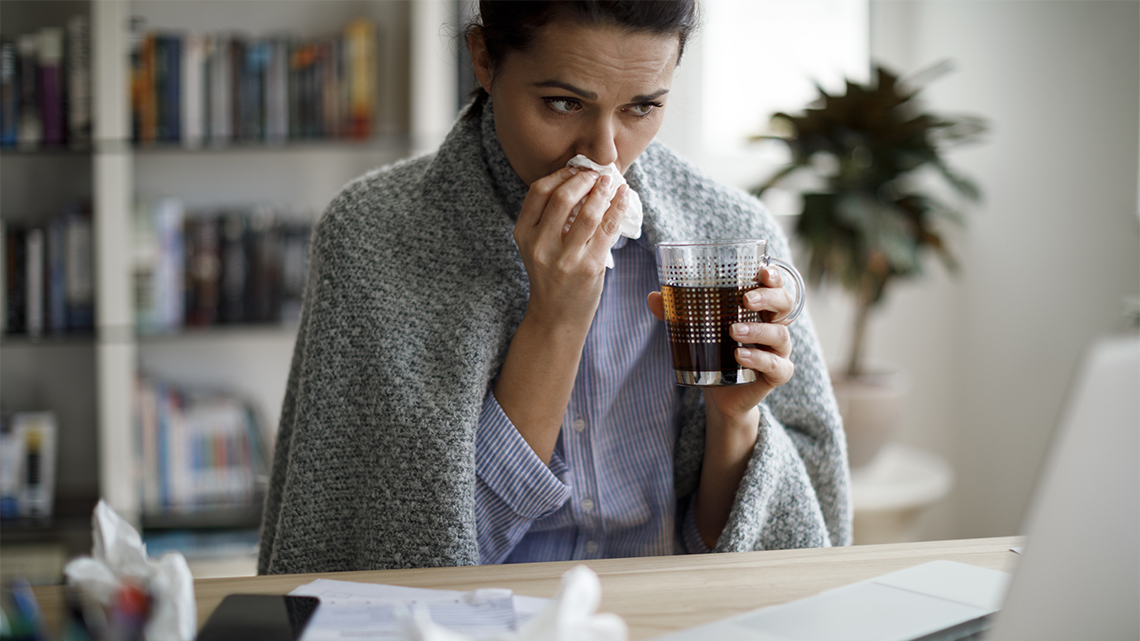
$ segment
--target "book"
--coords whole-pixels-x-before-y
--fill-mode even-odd
[[[164,34],[155,36],[154,55],[155,64],[154,75],[154,85],[156,112],[157,140],[163,142],[177,142],[181,140],[181,39],[178,35]]]
[[[20,125],[18,135],[18,145],[23,148],[36,148],[42,140],[42,127],[39,107],[37,101],[39,96],[38,83],[39,79],[37,67],[39,43],[37,34],[23,34],[18,37],[17,48],[19,64],[20,96]]]
[[[240,323],[247,320],[247,291],[246,284],[248,279],[246,217],[241,211],[231,211],[223,214],[221,222],[221,256],[222,260],[220,314],[223,323]]]
[[[20,90],[18,70],[19,65],[15,42],[6,38],[0,38],[0,147],[14,147],[17,143],[18,139],[20,111]]]
[[[230,142],[233,136],[232,123],[232,84],[232,67],[231,40],[227,35],[215,34],[210,41],[208,66],[209,70],[209,125],[211,141],[216,144],[222,144]]]
[[[358,19],[349,23],[345,29],[344,37],[347,54],[349,81],[348,112],[348,136],[357,139],[367,138],[373,134],[377,97],[377,30],[375,24],[368,20]]]
[[[26,303],[25,312],[26,316],[25,323],[26,332],[31,336],[41,336],[45,327],[44,310],[44,270],[46,249],[43,228],[34,228],[27,231],[25,239],[25,258],[26,262],[25,273],[26,283],[25,287]]]
[[[140,201],[135,204],[132,217],[132,257],[133,269],[136,331],[140,334],[151,334],[159,331],[159,318],[157,300],[156,276],[159,250],[151,203],[144,201]]]
[[[185,269],[183,229],[185,216],[185,209],[181,200],[174,198],[163,198],[157,205],[154,211],[154,227],[158,250],[154,279],[155,287],[155,306],[157,314],[157,327],[159,331],[167,332],[181,329],[184,323]]]
[[[206,120],[208,113],[206,83],[206,55],[207,37],[195,34],[187,34],[183,40],[181,86],[181,131],[183,145],[192,148],[200,146],[206,134],[207,125]]]
[[[186,325],[198,327],[212,325],[219,321],[219,305],[222,269],[219,221],[216,216],[200,215],[187,219],[186,234],[186,276]]]
[[[137,76],[138,80],[136,88],[138,107],[138,141],[144,144],[153,143],[158,140],[159,133],[158,116],[158,109],[156,89],[156,55],[157,39],[154,33],[147,33],[142,39],[140,45]]]
[[[95,294],[94,271],[94,244],[93,227],[90,206],[85,204],[75,206],[64,214],[64,275],[63,282],[66,323],[68,331],[78,332],[91,331],[94,327],[94,306]]]
[[[5,223],[5,233],[6,325],[6,332],[12,334],[20,334],[26,331],[26,263],[25,244],[24,239],[25,233],[22,227],[9,223]]]
[[[66,248],[66,218],[61,216],[54,219],[47,228],[46,279],[46,303],[47,329],[52,334],[58,335],[66,332],[68,328],[67,321],[65,282]]]
[[[281,302],[281,255],[282,251],[280,229],[273,212],[261,207],[248,216],[246,245],[248,250],[247,263],[249,269],[245,290],[246,300],[246,320],[252,322],[274,322],[280,320]]]
[[[90,143],[92,131],[91,72],[90,33],[87,16],[74,15],[67,22],[66,63],[67,85],[66,97],[67,109],[67,138],[70,145],[79,146]]]
[[[296,323],[300,320],[306,276],[311,226],[300,222],[290,222],[283,227],[282,236],[281,307],[280,315],[281,321],[287,324]]]
[[[42,144],[52,146],[65,144],[67,127],[64,105],[63,50],[63,29],[52,27],[40,30],[38,41],[38,64],[39,68],[38,95],[42,127]]]
[[[231,393],[183,388],[163,381],[141,378],[136,384],[136,424],[138,431],[141,503],[145,514],[152,516],[249,505],[259,498],[268,469],[268,456],[258,413],[249,403]]]

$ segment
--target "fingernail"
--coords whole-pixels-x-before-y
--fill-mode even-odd
[[[745,296],[749,304],[755,305],[760,303],[762,299],[760,292],[754,290],[746,293]]]
[[[629,196],[629,189],[628,185],[623,184],[618,191],[618,197],[623,204],[628,200]]]
[[[569,167],[568,170],[571,176],[573,176],[577,174],[581,171],[581,169],[577,167]]]
[[[745,358],[745,359],[750,358],[752,354],[752,349],[742,347],[737,350],[740,357]]]
[[[731,330],[734,335],[741,336],[747,336],[749,333],[749,326],[744,323],[736,323],[731,326]]]
[[[603,189],[608,192],[612,186],[613,180],[610,176],[602,176],[600,184]]]

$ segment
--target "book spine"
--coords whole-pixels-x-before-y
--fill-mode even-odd
[[[41,118],[43,127],[42,142],[46,145],[62,145],[65,141],[66,123],[64,110],[63,75],[62,65],[63,59],[63,31],[58,28],[48,28],[41,30],[39,37],[39,81]]]
[[[52,334],[61,334],[67,331],[67,323],[65,285],[66,243],[66,218],[61,216],[55,219],[48,228],[47,245],[47,304],[48,328]]]
[[[205,38],[195,34],[189,34],[183,39],[182,66],[181,78],[182,82],[181,92],[182,140],[184,145],[192,148],[200,146],[204,136],[204,124],[206,115],[205,66]]]
[[[155,228],[159,247],[155,282],[156,286],[158,325],[160,331],[174,331],[182,328],[184,321],[184,307],[185,267],[183,231],[184,223],[184,207],[180,200],[168,197],[159,203],[155,213]]]
[[[211,109],[210,118],[211,140],[216,144],[224,144],[232,140],[232,87],[231,41],[227,36],[214,35],[210,66],[210,99]]]
[[[221,309],[221,320],[226,323],[240,323],[247,320],[246,301],[246,284],[248,276],[246,241],[246,217],[240,212],[226,213],[222,226],[223,233],[222,240]]]
[[[13,334],[24,333],[26,329],[26,256],[25,231],[21,228],[10,224],[5,226],[6,232],[6,249],[5,253],[7,290],[6,295],[6,331]]]
[[[14,147],[18,140],[20,109],[20,90],[18,68],[19,61],[15,43],[10,40],[0,38],[0,147]]]
[[[36,228],[28,231],[26,239],[26,284],[25,289],[27,298],[26,325],[27,333],[32,336],[38,336],[42,334],[44,329],[44,259],[45,252],[44,233],[42,229]]]
[[[163,139],[167,142],[178,142],[182,139],[181,130],[182,119],[181,115],[182,67],[182,38],[175,35],[170,35],[162,38],[164,45],[166,61],[165,71],[166,76],[160,96],[162,101],[165,127],[165,135]]]
[[[155,34],[149,32],[143,37],[140,54],[139,95],[139,141],[144,144],[154,143],[158,138],[158,109],[156,91],[156,53],[157,44]]]
[[[373,123],[377,99],[377,30],[375,24],[370,21],[360,19],[352,22],[346,28],[346,40],[349,51],[349,124],[350,134],[353,138],[362,139],[372,135],[374,128]]]
[[[87,18],[80,14],[69,19],[67,26],[67,80],[68,126],[67,135],[69,143],[73,145],[82,145],[90,142],[92,125],[90,35]]]
[[[188,255],[188,279],[189,289],[194,293],[189,297],[193,302],[187,311],[188,323],[198,326],[212,325],[218,322],[219,314],[219,294],[221,274],[221,260],[218,219],[211,216],[201,216],[191,221],[190,230],[192,253]]]
[[[248,108],[246,104],[248,100],[243,91],[243,86],[245,82],[245,72],[246,44],[240,37],[235,37],[231,40],[229,58],[231,71],[230,80],[230,92],[232,99],[231,127],[233,140],[237,141],[245,139],[245,133],[243,129],[243,121],[244,113]]]
[[[158,405],[156,387],[152,382],[140,379],[136,384],[136,420],[139,432],[140,466],[142,473],[141,484],[141,499],[143,512],[147,514],[161,514],[162,498],[158,456],[159,452],[157,422],[158,418]]]
[[[36,148],[42,140],[42,126],[39,107],[37,101],[39,96],[37,63],[38,59],[38,37],[34,34],[20,35],[17,41],[17,49],[19,54],[20,102],[20,127],[18,137],[18,146],[25,148]]]
[[[140,201],[135,204],[133,215],[133,266],[136,331],[142,334],[149,334],[158,331],[157,312],[156,276],[158,256],[158,243],[154,227],[154,218],[147,202]]]
[[[64,271],[64,291],[68,331],[90,331],[94,326],[94,254],[92,221],[89,211],[76,211],[66,215],[67,222],[64,240],[65,248]]]

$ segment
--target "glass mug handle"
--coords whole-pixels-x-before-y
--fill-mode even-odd
[[[772,257],[765,254],[763,257],[764,267],[773,266],[781,269],[791,276],[795,283],[795,301],[791,312],[786,317],[772,321],[790,325],[799,316],[803,309],[805,302],[805,286],[801,275],[792,265],[778,258]]]

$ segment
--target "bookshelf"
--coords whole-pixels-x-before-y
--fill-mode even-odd
[[[136,332],[132,217],[136,203],[174,196],[190,211],[269,204],[307,213],[312,221],[346,182],[373,168],[437,145],[454,120],[456,100],[455,42],[444,25],[453,20],[458,4],[453,0],[107,0],[49,2],[4,0],[2,22],[5,36],[65,23],[72,14],[88,15],[91,35],[92,143],[62,149],[0,149],[0,215],[6,220],[42,225],[45,212],[58,212],[77,199],[91,202],[94,252],[94,331],[85,334],[33,337],[5,335],[0,343],[4,411],[43,409],[55,411],[60,425],[56,506],[86,512],[99,496],[133,524],[159,528],[244,528],[255,522],[247,510],[216,511],[162,518],[142,514],[134,391],[141,374],[187,387],[229,390],[252,401],[262,412],[268,438],[274,434],[297,329],[285,322],[186,329],[152,336]],[[241,141],[190,148],[172,141],[141,145],[132,140],[131,66],[132,28],[141,18],[149,30],[178,33],[238,33],[257,38],[287,34],[301,38],[324,37],[363,16],[379,27],[377,67],[379,94],[374,115],[375,133],[364,139]],[[58,527],[75,527],[73,515],[56,512]],[[5,525],[5,540],[10,543],[11,525]]]

